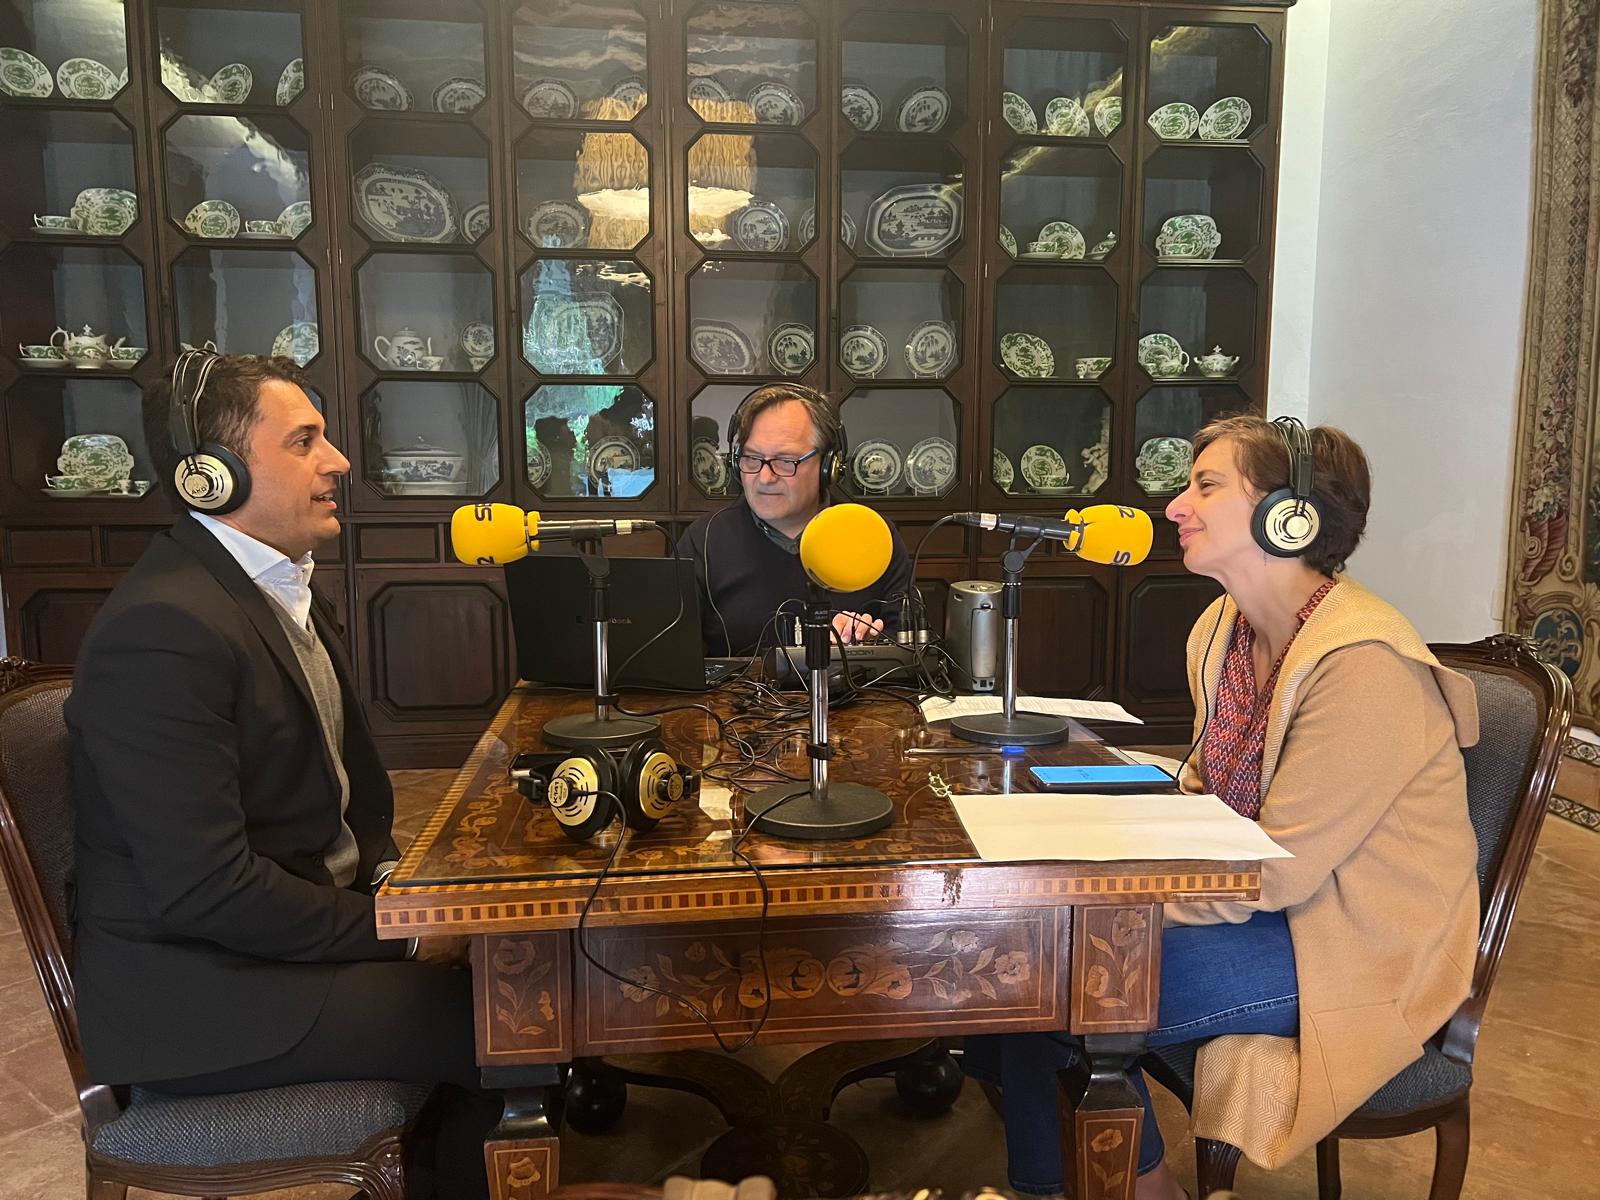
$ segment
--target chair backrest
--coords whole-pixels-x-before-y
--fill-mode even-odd
[[[1570,682],[1561,671],[1538,657],[1529,642],[1503,633],[1473,644],[1441,644],[1430,647],[1443,664],[1466,675],[1474,683],[1479,709],[1480,735],[1478,743],[1462,752],[1466,767],[1469,813],[1479,844],[1478,869],[1481,904],[1480,938],[1471,992],[1443,1031],[1442,1050],[1453,1058],[1471,1063],[1481,1020],[1553,789],[1571,720],[1573,704]]]
[[[71,688],[71,667],[40,666],[16,658],[0,659],[0,866],[86,1117],[91,1129],[117,1110],[109,1089],[89,1083],[79,1041],[70,964],[72,929],[68,897],[74,857],[74,809],[64,705]]]

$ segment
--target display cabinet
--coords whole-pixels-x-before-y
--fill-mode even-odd
[[[515,677],[502,578],[452,561],[446,529],[454,506],[483,498],[565,513],[650,517],[673,533],[735,493],[724,458],[732,412],[755,385],[793,378],[836,396],[849,447],[838,494],[878,507],[915,547],[942,513],[969,508],[1049,513],[1100,500],[1142,506],[1156,516],[1156,549],[1139,568],[1095,567],[1048,545],[1028,565],[1022,626],[1024,688],[1119,700],[1148,721],[1140,739],[1189,736],[1183,640],[1216,585],[1185,573],[1163,507],[1185,481],[1194,429],[1226,411],[1264,411],[1285,4],[1079,3],[1063,0],[362,0],[326,6],[302,0],[0,0],[0,147],[11,175],[0,195],[0,398],[7,468],[0,475],[0,568],[9,648],[36,658],[70,659],[99,601],[173,512],[156,486],[140,408],[184,345],[295,357],[352,468],[341,489],[343,534],[318,550],[318,583],[339,605],[361,689],[391,763],[450,762],[469,746]],[[1003,539],[946,525],[925,540],[918,571],[935,626],[949,581],[997,575]],[[616,553],[661,554],[659,539],[628,538]]]

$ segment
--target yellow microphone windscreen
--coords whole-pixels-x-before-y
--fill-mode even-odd
[[[877,582],[887,569],[893,549],[893,541],[887,522],[872,509],[860,504],[844,503],[825,508],[808,523],[801,535],[800,556],[804,569],[811,580],[827,590],[847,593],[861,590]]]
[[[537,514],[527,514],[517,506],[500,503],[483,503],[458,507],[452,516],[451,527],[452,549],[458,559],[467,565],[501,565],[524,557],[529,553],[530,515],[536,524]]]
[[[1080,511],[1070,510],[1065,514],[1068,522],[1081,523],[1086,527],[1070,548],[1082,559],[1104,564],[1129,565],[1140,563],[1149,555],[1154,529],[1149,515],[1145,510],[1111,504],[1092,505]]]

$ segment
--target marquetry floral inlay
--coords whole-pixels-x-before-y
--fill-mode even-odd
[[[620,972],[630,981],[618,985],[623,998],[634,1004],[652,1003],[657,1017],[668,1015],[673,1001],[648,989],[659,987],[684,996],[717,1015],[731,1003],[754,1009],[767,1002],[766,978],[770,976],[772,999],[806,1001],[826,989],[838,997],[881,996],[896,1002],[909,1000],[919,994],[958,1006],[979,995],[998,1000],[999,989],[1018,986],[1033,979],[1032,953],[1020,949],[1003,951],[970,929],[941,930],[919,950],[898,941],[852,945],[832,954],[826,962],[811,949],[791,946],[768,951],[766,975],[755,951],[741,952],[736,966],[730,951],[717,942],[694,941],[683,949],[680,962],[658,952],[654,965],[639,965]]]
[[[540,985],[551,972],[551,960],[538,961],[534,944],[531,939],[500,938],[492,956],[495,995],[494,1019],[513,1035],[542,1034],[555,1017],[551,991]],[[536,1023],[541,1018],[544,1024]]]
[[[1089,963],[1084,978],[1084,989],[1100,1009],[1125,1009],[1130,1007],[1134,990],[1144,975],[1144,957],[1147,945],[1146,932],[1148,923],[1144,913],[1136,909],[1121,909],[1113,917],[1110,941],[1086,930],[1089,943],[1103,961]]]

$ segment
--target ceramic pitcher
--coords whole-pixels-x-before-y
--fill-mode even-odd
[[[416,368],[419,359],[432,354],[431,339],[425,339],[414,330],[408,327],[400,330],[389,337],[380,334],[374,338],[373,347],[379,358],[396,368]]]

